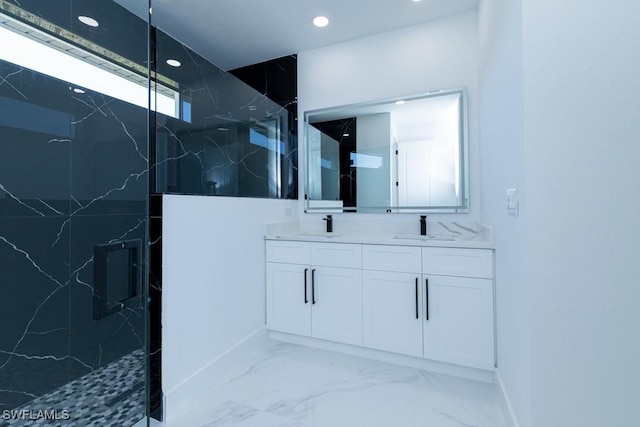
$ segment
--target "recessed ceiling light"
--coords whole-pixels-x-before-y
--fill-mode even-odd
[[[218,127],[217,129],[220,131],[228,131],[231,129],[224,127]]]
[[[349,133],[345,133],[344,132],[343,137],[348,137],[351,135]]]
[[[86,93],[85,92],[85,90],[76,87],[76,88],[73,89],[74,92],[80,94]]]
[[[173,67],[179,67],[181,66],[181,62],[175,59],[169,59],[165,61],[167,64]]]
[[[407,101],[401,100],[399,100],[394,103],[397,105],[401,105],[405,103]]]
[[[78,15],[78,20],[84,24],[93,27],[98,27],[99,25],[98,21],[88,16],[80,15],[79,17]]]
[[[313,18],[313,24],[318,27],[323,28],[321,27],[325,27],[329,24],[329,20],[327,17],[323,16],[315,16],[317,17]]]
[[[411,0],[414,2],[420,2],[423,0]]]

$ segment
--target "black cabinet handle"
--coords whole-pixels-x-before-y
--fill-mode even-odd
[[[312,278],[312,304],[316,304],[315,295],[315,269],[312,269],[312,274],[311,272]]]
[[[428,279],[429,278],[425,279],[425,296],[426,294],[425,301],[426,306],[425,304],[426,311],[425,316],[425,320],[429,321],[429,298],[428,283]]]
[[[419,303],[418,290],[419,292],[418,285],[418,278],[416,278],[415,283],[415,311],[416,319],[419,319]]]
[[[307,289],[307,274],[309,269],[307,268],[305,268],[304,273],[304,300],[306,305],[309,301],[308,302]]]

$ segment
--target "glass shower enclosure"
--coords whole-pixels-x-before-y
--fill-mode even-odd
[[[63,0],[0,0],[0,426],[38,425],[101,426],[131,426],[137,423],[147,424],[147,259],[149,164],[149,104],[169,115],[176,104],[173,92],[166,86],[150,97],[148,2],[143,8],[148,15],[137,16],[113,1]]]

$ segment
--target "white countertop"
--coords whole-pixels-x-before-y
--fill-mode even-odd
[[[265,235],[265,240],[279,240],[302,241],[332,243],[373,244],[407,246],[434,247],[467,248],[494,249],[493,240],[484,233],[473,232],[456,235],[449,235],[445,234],[422,236],[418,233],[414,234],[406,233],[396,233],[392,234],[386,233],[360,232],[341,232],[329,233],[318,231],[302,231],[292,232],[275,232]]]

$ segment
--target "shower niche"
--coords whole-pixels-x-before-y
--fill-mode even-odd
[[[93,320],[99,320],[119,312],[126,308],[141,308],[142,280],[142,240],[137,239],[94,246],[94,281],[93,304]]]

